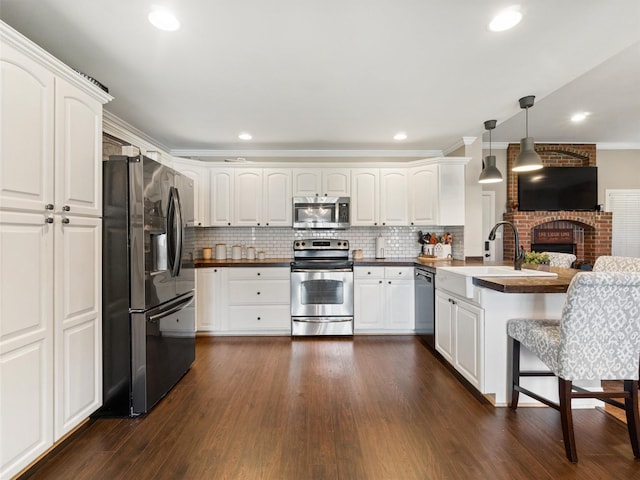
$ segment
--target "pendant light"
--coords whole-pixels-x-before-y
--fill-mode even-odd
[[[517,158],[513,167],[512,170],[517,172],[537,170],[543,168],[542,160],[535,151],[535,145],[534,138],[528,136],[528,109],[534,105],[535,96],[529,95],[519,99],[519,103],[521,108],[525,109],[526,115],[526,137],[520,140],[520,153]]]
[[[483,169],[478,180],[479,183],[495,183],[503,181],[503,178],[496,166],[496,157],[492,154],[491,147],[491,132],[496,126],[497,120],[489,120],[484,122],[485,129],[489,131],[489,155],[485,158],[485,162],[483,162]]]

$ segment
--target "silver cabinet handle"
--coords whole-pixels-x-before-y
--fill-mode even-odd
[[[70,223],[70,219],[68,218],[63,218],[62,221],[63,224],[68,224]]]
[[[45,210],[54,210],[54,205],[50,203],[45,205]]]
[[[64,205],[62,209],[64,211],[68,211],[66,212],[70,211],[70,206],[68,205]]]
[[[45,220],[45,224],[52,224],[54,221],[53,217],[46,217]]]

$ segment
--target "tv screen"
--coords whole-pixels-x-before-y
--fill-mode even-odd
[[[595,210],[597,206],[597,167],[546,167],[540,170],[531,172],[525,172],[518,174],[518,210],[523,211],[545,210],[549,211],[566,210]]]

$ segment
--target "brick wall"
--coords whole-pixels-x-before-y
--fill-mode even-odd
[[[518,212],[517,181],[517,173],[512,171],[512,167],[520,151],[520,144],[510,144],[507,149],[507,213],[503,214],[503,219],[514,223],[518,230],[521,244],[530,252],[534,229],[550,222],[562,222],[569,223],[577,231],[576,240],[576,254],[578,262],[585,262],[592,265],[597,257],[611,254],[612,232],[612,212],[554,211]],[[574,167],[579,166],[596,166],[596,144],[536,144],[535,149],[541,158],[544,166]],[[503,236],[503,253],[505,261],[514,257],[514,238],[508,227]]]

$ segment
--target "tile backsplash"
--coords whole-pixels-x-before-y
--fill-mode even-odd
[[[202,258],[202,247],[215,247],[216,244],[223,243],[227,245],[227,258],[231,258],[231,246],[236,245],[243,245],[243,257],[246,257],[246,247],[253,246],[258,251],[264,251],[267,258],[291,258],[293,254],[293,240],[307,238],[336,238],[349,240],[351,250],[362,249],[365,258],[375,258],[375,238],[381,234],[386,240],[386,258],[397,258],[416,257],[420,252],[420,244],[418,244],[418,231],[440,235],[448,231],[453,237],[452,254],[455,259],[464,259],[464,244],[463,237],[464,227],[402,226],[398,227],[354,227],[344,230],[300,230],[287,227],[194,227],[194,258]]]

